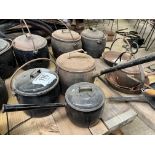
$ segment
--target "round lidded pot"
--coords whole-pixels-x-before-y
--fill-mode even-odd
[[[52,44],[53,53],[56,58],[59,56],[64,53],[70,52],[77,49],[81,49],[82,48],[81,37],[77,32],[67,29],[61,29],[54,31],[52,34],[51,42]]]
[[[94,58],[97,58],[101,57],[101,56],[104,51],[106,44],[106,36],[103,32],[98,30],[95,28],[88,28],[90,29],[86,29],[81,32],[82,47],[85,51]]]
[[[70,119],[76,124],[82,126],[90,126],[94,125],[98,122],[101,115],[102,114],[105,101],[105,97],[101,89],[94,84],[86,82],[80,82],[69,87],[66,92],[65,97],[67,104],[66,109],[67,107],[67,112]]]
[[[24,104],[35,104],[40,105],[48,103],[52,103],[56,102],[60,93],[59,84],[59,79],[58,75],[54,72],[44,68],[36,68],[34,69],[30,69],[19,74],[13,78],[11,87],[15,94],[19,103]],[[31,110],[26,114],[34,113],[36,117],[37,116],[41,115],[46,112],[50,112],[51,114],[51,110]]]
[[[40,58],[49,58],[49,53],[47,45],[47,40],[44,38],[38,35],[34,35],[34,34],[27,33],[17,37],[13,40],[13,46],[16,58],[19,66],[20,66],[33,59]],[[47,68],[49,66],[49,62],[46,62],[41,60],[39,61],[28,65],[23,69],[28,69],[40,67]]]
[[[0,39],[0,76],[2,79],[6,79],[10,77],[14,72],[17,66],[13,51],[12,46],[11,44],[10,46],[10,42],[12,41],[8,40]]]
[[[56,62],[57,68],[57,72],[59,76],[60,80],[61,90],[63,94],[64,94],[68,87],[76,83],[83,82],[94,82],[94,78],[93,77],[95,73],[95,60],[90,56],[84,53],[77,52],[81,50],[76,50],[78,51],[75,51],[63,54],[57,58]]]

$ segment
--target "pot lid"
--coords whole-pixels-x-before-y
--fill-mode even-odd
[[[35,96],[47,93],[48,92],[54,88],[58,83],[59,79],[57,74],[56,73],[44,68],[33,68],[35,69],[30,69],[21,73],[14,78],[12,83],[12,87],[14,91],[18,94],[22,95],[23,96]]]
[[[94,84],[86,82],[82,82],[75,84],[69,87],[66,92],[65,97],[67,104],[73,108],[74,109],[79,111],[86,112],[94,111],[98,109],[103,106],[105,98],[105,97],[101,89]]]
[[[95,28],[89,28],[91,29],[86,29],[81,32],[81,36],[82,36],[93,39],[98,39],[105,38],[105,34],[101,31],[100,31]]]
[[[46,46],[47,44],[47,40],[44,38],[38,35],[31,34],[31,36],[28,32],[25,36],[25,34],[17,37],[13,40],[13,47],[19,50],[24,51],[34,51],[34,48],[37,50],[42,48]]]
[[[4,53],[10,46],[9,42],[5,41],[7,40],[0,39],[0,54]]]
[[[73,72],[82,72],[89,71],[95,68],[95,60],[90,56],[84,53],[76,52],[72,51],[74,52],[69,52],[61,55],[57,58],[56,62],[57,66],[66,71]]]
[[[52,37],[58,40],[65,41],[76,41],[81,39],[81,36],[76,32],[71,30],[65,29],[61,29],[57,30],[52,33]]]

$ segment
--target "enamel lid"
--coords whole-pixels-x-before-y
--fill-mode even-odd
[[[0,38],[0,54],[4,53],[10,46],[9,42],[8,42],[5,40]]]

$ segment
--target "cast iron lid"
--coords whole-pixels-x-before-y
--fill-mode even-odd
[[[105,39],[106,37],[106,36],[103,32],[98,30],[95,28],[88,28],[90,29],[86,29],[81,32],[81,36],[82,36],[92,39]]]
[[[67,104],[74,109],[80,111],[85,112],[89,112],[94,111],[102,107],[104,103],[105,99],[105,97],[101,89],[94,84],[86,82],[82,82],[75,84],[69,87],[66,92],[65,97]]]
[[[47,44],[47,40],[44,38],[38,35],[30,34],[28,33],[25,35],[26,34],[19,36],[13,40],[13,47],[19,50],[24,51],[32,51],[40,49],[46,46]]]
[[[9,42],[5,41],[7,40],[0,39],[0,54],[3,54],[10,46]]]
[[[71,72],[85,72],[90,71],[94,69],[95,69],[95,60],[90,56],[84,53],[76,52],[72,51],[74,52],[71,52],[65,53],[59,56],[56,61],[57,66],[66,71]]]
[[[21,73],[14,78],[12,83],[12,87],[15,92],[16,93],[23,96],[35,96],[44,94],[48,92],[54,88],[58,83],[59,82],[59,78],[57,74],[56,73],[44,68],[33,68],[35,69],[30,69]]]
[[[76,32],[71,30],[65,29],[61,29],[57,30],[52,33],[52,37],[58,40],[65,41],[77,41],[81,39],[81,36]]]

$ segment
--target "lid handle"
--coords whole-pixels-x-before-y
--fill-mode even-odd
[[[79,93],[84,92],[89,92],[87,91],[92,92],[92,87],[90,86],[80,86],[79,89]]]
[[[86,58],[86,56],[84,55],[78,55],[78,53],[83,53],[86,54],[87,52],[82,49],[79,49],[72,52],[69,52],[68,55],[68,59],[75,58]],[[76,54],[77,52],[77,55],[74,54]]]
[[[13,79],[17,73],[18,71],[19,73],[19,69],[20,70],[24,67],[33,62],[41,60],[50,61],[51,62],[56,66],[55,62],[53,60],[46,58],[39,58],[31,60],[24,64],[16,70],[12,76],[11,75],[10,83],[10,87],[13,92],[12,85],[12,83]]]
[[[29,28],[28,27],[28,26],[25,20],[23,19],[21,20],[20,21],[20,22],[23,34],[27,37],[27,38],[32,40],[33,47],[34,49],[33,53],[36,54],[38,51],[38,49],[36,49],[33,38],[32,39],[32,35]],[[28,33],[29,34],[26,34],[23,27],[22,22],[24,23],[27,29]]]

